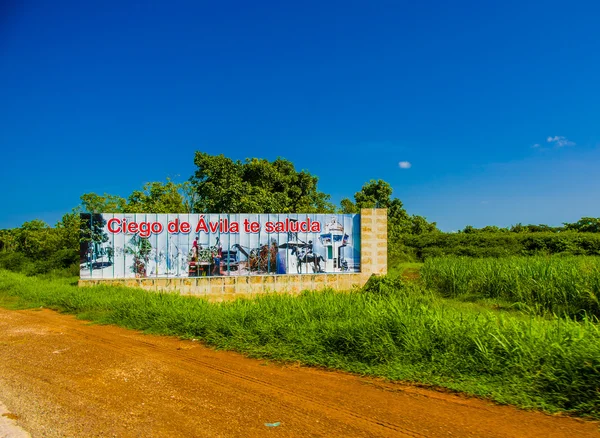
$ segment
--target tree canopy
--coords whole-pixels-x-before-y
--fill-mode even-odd
[[[435,222],[429,223],[424,217],[416,215],[409,215],[406,211],[401,201],[397,198],[391,198],[392,192],[391,186],[386,182],[382,180],[371,180],[363,185],[362,189],[354,195],[354,202],[347,198],[342,199],[341,204],[341,209],[343,213],[352,213],[360,211],[363,208],[388,208],[388,236],[390,240],[394,239],[398,239],[401,234],[419,234],[436,231],[437,229]]]
[[[101,195],[94,193],[86,193],[81,196],[82,207],[85,212],[94,213],[182,213],[191,212],[191,206],[188,198],[189,186],[189,182],[181,183],[176,183],[167,178],[167,183],[159,182],[149,182],[145,183],[141,190],[134,190],[127,199],[120,196],[107,194]]]
[[[565,229],[580,232],[591,232],[596,233],[600,232],[600,218],[582,217],[580,220],[574,223],[564,223]]]
[[[187,183],[182,183],[178,184],[168,179],[166,183],[156,182],[149,182],[144,185],[142,190],[136,190],[129,196],[125,208],[125,212],[130,213],[190,213],[190,207],[188,202],[186,205],[185,192]]]
[[[335,211],[335,206],[329,201],[331,197],[317,189],[318,178],[305,170],[297,171],[291,162],[282,158],[278,158],[271,162],[265,159],[251,158],[244,161],[235,161],[222,155],[213,156],[203,152],[196,152],[194,162],[197,168],[190,181],[195,198],[194,205],[194,212],[250,213],[326,213]]]

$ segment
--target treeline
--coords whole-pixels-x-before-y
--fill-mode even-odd
[[[434,232],[417,234],[402,234],[396,242],[390,241],[390,256],[402,259],[423,261],[432,257],[442,257],[451,255],[473,257],[501,257],[519,255],[549,255],[553,254],[574,255],[600,255],[600,218],[584,217],[573,223],[565,223],[560,227],[552,227],[544,224],[534,225],[517,224],[510,227],[502,228],[495,226],[487,226],[479,229],[469,226],[455,233]],[[395,250],[392,248],[395,244],[399,248]]]
[[[466,233],[430,233],[422,235],[405,235],[400,238],[401,257],[422,261],[432,257],[440,257],[452,255],[474,257],[501,257],[517,255],[542,255],[546,254],[583,255],[600,255],[600,233],[569,231],[556,232],[488,232]]]
[[[25,223],[19,228],[0,230],[0,268],[24,273],[28,275],[45,274],[51,271],[57,271],[62,275],[78,275],[79,267],[80,218],[78,210],[64,215],[53,228],[43,221],[37,219]]]
[[[587,218],[559,227],[517,224],[509,228],[490,226],[478,229],[468,226],[456,233],[444,233],[439,231],[436,224],[421,216],[408,214],[401,201],[392,195],[392,187],[384,180],[370,180],[351,198],[342,199],[339,206],[332,203],[329,195],[319,190],[317,177],[304,170],[298,171],[290,161],[281,158],[271,161],[265,159],[251,158],[241,161],[197,151],[194,158],[195,172],[186,182],[178,183],[168,179],[164,182],[149,182],[126,197],[112,194],[85,193],[81,197],[81,203],[52,227],[40,220],[32,220],[15,229],[0,230],[0,268],[22,271],[29,274],[44,273],[54,269],[77,271],[80,233],[79,212],[100,213],[355,213],[364,208],[388,208],[388,255],[390,264],[411,260],[423,260],[432,256],[459,255],[481,257],[549,253],[559,253],[594,255],[599,253],[600,218]]]
[[[554,227],[543,224],[535,225],[532,224],[526,225],[519,223],[510,227],[487,226],[479,229],[472,226],[468,225],[462,230],[458,232],[470,234],[479,233],[534,233],[540,232],[549,233],[557,233],[567,231],[583,232],[596,233],[600,233],[600,218],[584,217],[574,223],[563,223],[563,226],[559,227]]]

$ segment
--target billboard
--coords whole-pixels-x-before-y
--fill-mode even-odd
[[[185,277],[284,274],[354,273],[360,272],[360,214],[120,214],[99,214],[81,213],[80,279],[142,278],[180,278]]]

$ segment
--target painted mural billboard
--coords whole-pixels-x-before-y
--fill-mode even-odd
[[[85,279],[136,278],[174,278],[208,276],[228,276],[277,274],[352,273],[360,272],[360,214],[96,214],[82,213],[82,221],[80,255],[80,278]]]

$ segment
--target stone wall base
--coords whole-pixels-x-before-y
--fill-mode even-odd
[[[79,280],[79,287],[103,285],[133,287],[151,291],[162,291],[207,298],[212,301],[228,301],[243,297],[248,298],[267,293],[282,293],[297,294],[305,290],[317,290],[331,289],[343,291],[361,287],[366,283],[371,274],[355,273],[334,274],[273,275],[264,275],[217,277],[134,279],[91,279]]]

